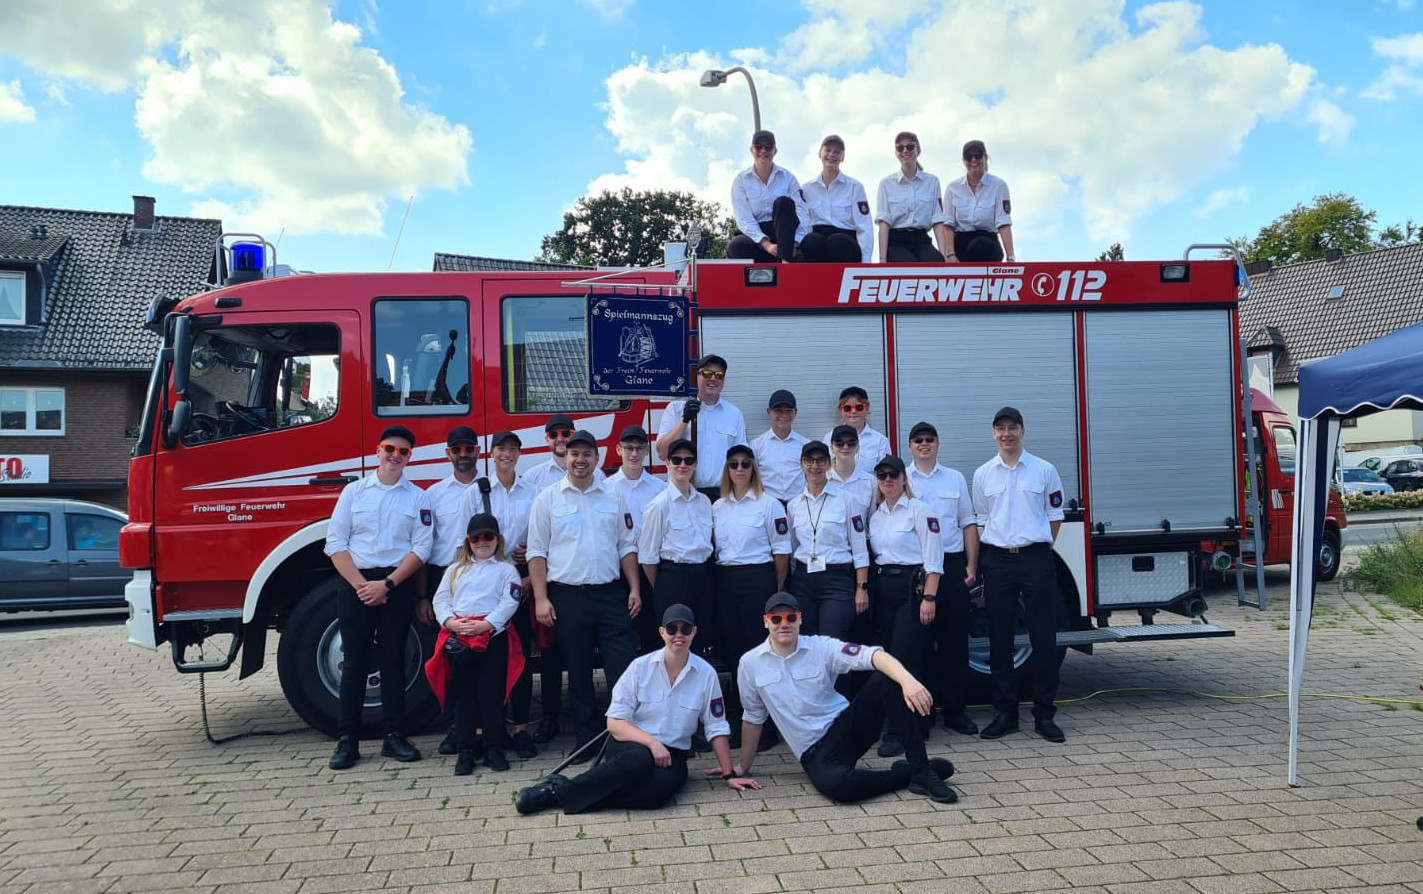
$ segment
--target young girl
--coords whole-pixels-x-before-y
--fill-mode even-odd
[[[504,707],[509,687],[507,671],[513,649],[522,666],[521,645],[508,623],[520,604],[522,594],[519,575],[505,557],[505,546],[496,517],[481,512],[469,520],[466,539],[459,547],[454,563],[446,570],[433,599],[433,609],[443,629],[437,648],[443,650],[446,639],[457,638],[471,650],[464,658],[451,661],[455,732],[459,750],[454,775],[471,775],[477,759],[477,728],[484,730],[484,761],[491,770],[504,771],[510,768],[503,749],[506,745]]]

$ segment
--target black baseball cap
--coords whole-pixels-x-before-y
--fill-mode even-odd
[[[494,515],[487,513],[479,513],[472,516],[467,526],[467,536],[472,537],[480,533],[492,533],[497,535],[501,534],[498,520]]]
[[[558,428],[565,428],[574,429],[574,424],[571,418],[565,414],[559,413],[551,415],[545,425],[546,433]]]
[[[900,457],[892,455],[886,455],[875,464],[874,469],[877,473],[882,468],[889,468],[898,472],[901,476],[905,474],[906,468],[906,464]]]
[[[668,607],[662,616],[661,623],[663,627],[674,622],[681,622],[697,627],[692,609],[686,605],[678,603]]]
[[[771,394],[768,403],[768,409],[775,409],[779,407],[797,408],[797,404],[795,396],[791,391],[784,389],[778,389]]]
[[[702,357],[698,363],[698,370],[712,365],[719,366],[724,370],[729,370],[729,365],[725,359],[721,356],[716,354],[707,354]]]
[[[412,431],[404,425],[392,425],[385,428],[380,435],[380,441],[384,441],[391,437],[396,437],[404,439],[410,444],[412,448],[416,445],[416,439]]]
[[[996,424],[1002,418],[1008,418],[1020,425],[1024,424],[1023,416],[1020,411],[1011,406],[1004,406],[993,416],[993,424]]]
[[[598,448],[598,442],[595,436],[586,430],[575,430],[572,436],[568,439],[567,444],[570,447],[577,443],[583,443],[596,449]]]
[[[919,421],[914,424],[910,431],[909,436],[911,439],[922,433],[927,433],[936,438],[939,436],[935,426],[925,421]]]
[[[859,441],[858,432],[851,426],[847,424],[839,424],[833,429],[831,435],[831,441],[833,442],[847,437],[854,440],[857,445]]]
[[[632,441],[649,442],[649,435],[643,427],[636,425],[629,425],[623,429],[619,436],[619,442]]]
[[[697,449],[695,444],[689,439],[682,438],[675,440],[668,445],[667,452],[667,456],[670,457],[679,451],[689,452],[695,460],[697,456]]]
[[[752,138],[752,146],[763,145],[772,147],[776,147],[776,137],[772,131],[763,129],[754,132]]]
[[[518,435],[511,431],[505,430],[497,433],[490,439],[490,448],[500,446],[506,442],[512,440],[516,446],[522,447],[522,442]]]
[[[847,398],[854,397],[868,402],[868,394],[864,388],[856,385],[844,387],[840,393],[838,400],[843,401]]]
[[[830,456],[830,451],[828,447],[824,442],[816,440],[812,440],[805,443],[801,449],[801,458],[804,459],[813,454],[818,453],[828,457]]]
[[[447,438],[447,446],[452,446],[456,444],[467,443],[478,444],[478,436],[474,430],[468,426],[457,426],[449,431]]]
[[[755,458],[755,454],[751,447],[745,444],[734,444],[726,451],[726,458],[729,459],[736,454],[743,454],[750,457]]]
[[[986,147],[983,141],[975,139],[966,142],[963,147],[962,152],[962,156],[966,159],[971,155],[977,153],[987,155]]]
[[[764,607],[764,611],[768,613],[779,607],[783,607],[798,611],[802,610],[796,598],[789,592],[782,591],[773,594],[768,599]]]

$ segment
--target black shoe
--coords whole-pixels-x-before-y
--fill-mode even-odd
[[[1056,743],[1060,743],[1065,742],[1065,735],[1059,726],[1053,721],[1049,719],[1040,719],[1035,722],[1035,731],[1045,740]]]
[[[559,806],[558,789],[567,782],[567,778],[559,774],[549,774],[533,785],[518,791],[515,803],[516,809],[522,816]]]
[[[454,729],[452,727],[437,748],[440,755],[453,755],[458,753],[459,749]]]
[[[530,734],[526,731],[518,731],[512,735],[511,746],[516,756],[521,759],[537,757],[538,751]]]
[[[467,776],[472,774],[476,764],[477,758],[473,749],[463,749],[458,751],[458,757],[455,764],[454,775],[459,776]]]
[[[421,760],[421,755],[417,748],[401,733],[387,733],[384,739],[381,755],[401,762],[413,762]]]
[[[949,804],[954,803],[959,799],[957,794],[934,770],[925,770],[913,776],[908,786],[909,791],[918,794],[923,795],[936,802]]]
[[[698,753],[706,753],[711,751],[711,745],[703,734],[698,732],[692,735],[690,743],[690,751]]]
[[[540,744],[545,744],[551,741],[559,735],[560,729],[558,722],[555,720],[546,720],[540,723],[531,737],[533,742]]]
[[[999,713],[980,734],[982,739],[997,739],[1007,734],[1016,732],[1020,729],[1017,717]]]
[[[881,757],[896,757],[905,753],[904,745],[900,737],[896,734],[886,732],[883,737],[876,753]]]
[[[955,774],[955,767],[949,760],[940,758],[930,758],[929,763],[930,769],[942,780],[947,780]],[[900,760],[893,763],[890,770],[910,774],[910,766],[908,760]]]
[[[487,767],[492,770],[501,772],[506,771],[510,768],[509,762],[502,749],[496,746],[488,746],[485,751],[484,760]]]
[[[979,734],[979,727],[964,711],[956,714],[945,714],[943,718],[944,726],[949,729],[964,735],[973,736]]]
[[[345,770],[355,765],[360,757],[358,741],[355,736],[346,735],[339,738],[335,749],[328,763],[330,770]]]

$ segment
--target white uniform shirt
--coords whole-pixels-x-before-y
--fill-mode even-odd
[[[926,504],[919,499],[901,497],[892,509],[882,501],[870,518],[869,533],[869,545],[877,565],[922,565],[927,573],[943,574],[943,550],[940,535],[941,524]]]
[[[608,475],[608,481],[614,484],[626,503],[634,518],[634,530],[640,533],[645,510],[649,502],[667,487],[667,482],[644,470],[637,479],[631,479],[619,468]]]
[[[832,464],[827,474],[827,488],[836,490],[845,494],[853,509],[868,520],[874,508],[874,499],[877,486],[875,475],[859,467],[857,457],[857,466],[847,478],[841,476]]]
[[[447,566],[454,560],[457,548],[465,537],[469,516],[463,514],[462,508],[466,490],[478,491],[472,488],[473,481],[464,484],[452,475],[428,487],[426,494],[434,514],[434,536],[429,562],[436,565]]]
[[[910,463],[907,472],[909,481],[916,498],[924,501],[939,521],[941,542],[945,553],[955,553],[964,551],[963,529],[975,523],[972,500],[967,482],[962,474],[955,470],[936,463],[931,473],[926,474]]]
[[[507,488],[495,477],[490,479],[490,511],[499,522],[501,535],[504,537],[506,552],[511,553],[517,549],[526,547],[527,542],[529,511],[539,490],[525,478],[516,475],[512,486]],[[462,508],[466,529],[470,518],[484,511],[482,495],[477,487],[472,487],[465,492]]]
[[[866,527],[865,516],[855,511],[843,493],[827,487],[817,498],[804,491],[788,503],[794,559],[809,565],[812,558],[818,556],[828,564],[842,564],[853,563],[856,568],[868,568],[869,560],[866,539]]]
[[[717,674],[710,664],[695,654],[689,655],[687,664],[671,682],[668,678],[664,649],[636,658],[614,684],[606,716],[627,721],[668,747],[685,751],[690,749],[692,736],[700,721],[708,739],[731,734]]]
[[[714,538],[717,564],[730,566],[764,564],[772,561],[774,555],[789,555],[792,549],[787,511],[778,499],[766,492],[758,497],[749,489],[742,499],[738,500],[732,495],[719,499],[712,507]]]
[[[366,569],[398,566],[408,553],[413,553],[423,561],[429,561],[433,540],[433,513],[426,492],[403,477],[391,487],[381,484],[376,474],[371,474],[359,480],[347,484],[339,496],[329,524],[324,553],[329,556],[347,550],[358,569]]]
[[[873,474],[874,466],[885,456],[893,454],[893,448],[888,438],[867,424],[862,432],[858,432],[858,442],[859,450],[856,460],[857,469]],[[827,432],[822,440],[826,445],[831,445],[832,441],[831,432]]]
[[[596,475],[588,490],[580,491],[568,478],[545,489],[535,497],[530,512],[527,559],[543,558],[548,561],[548,581],[574,585],[603,584],[619,579],[621,573],[620,558],[637,552],[632,515],[612,484]]]
[[[442,626],[451,617],[484,617],[495,629],[495,633],[502,633],[518,607],[523,595],[519,575],[512,564],[492,558],[473,562],[456,576],[456,567],[448,568],[441,580],[433,600],[433,608],[437,619]]]
[[[697,432],[696,445],[698,460],[693,482],[695,487],[719,487],[727,450],[738,444],[747,444],[744,416],[736,406],[721,397],[716,404],[703,403],[697,417]],[[681,421],[685,400],[677,400],[668,404],[661,416],[658,434],[659,440],[668,433]],[[689,422],[684,436],[690,440],[691,426]]]
[[[535,494],[558,482],[566,476],[566,468],[560,468],[551,456],[549,459],[537,465],[521,476],[526,481],[535,488]]]
[[[784,659],[771,649],[769,638],[743,655],[738,666],[738,685],[743,708],[743,720],[760,726],[769,715],[797,760],[822,738],[829,727],[850,702],[834,688],[837,677],[849,671],[873,671],[873,655],[880,647],[847,643],[831,637],[800,635],[795,652]]]
[[[973,191],[968,184],[966,176],[952,181],[945,191],[944,206],[947,223],[957,232],[976,231],[995,231],[1000,227],[1011,225],[1011,203],[1008,185],[1003,179],[985,172],[977,192]]]
[[[805,481],[800,462],[800,449],[809,439],[794,430],[784,439],[777,437],[773,430],[768,430],[756,438],[750,445],[754,452],[760,476],[766,492],[780,500],[787,501],[805,489]]]
[[[985,543],[1004,548],[1022,547],[1035,543],[1052,543],[1051,523],[1064,518],[1062,486],[1058,471],[1049,463],[1024,450],[1016,466],[1011,468],[1004,463],[999,453],[977,469],[973,477],[972,498],[978,524],[983,528],[981,540]]]
[[[861,251],[861,261],[867,263],[872,260],[874,244],[874,223],[865,189],[860,182],[841,173],[828,186],[820,175],[804,182],[801,187],[811,226],[827,225],[856,232]]]
[[[759,224],[772,220],[774,200],[787,195],[795,201],[799,224],[794,238],[798,245],[810,231],[809,216],[797,179],[791,172],[773,163],[771,174],[766,183],[762,183],[753,166],[744,170],[734,178],[731,190],[732,212],[739,232],[758,243],[767,237]]]
[[[936,176],[919,170],[913,178],[906,178],[900,169],[880,181],[877,195],[875,221],[887,223],[891,229],[903,229],[907,228],[931,230],[935,224],[947,222],[942,208],[940,182]]]
[[[683,496],[676,487],[669,484],[648,503],[644,514],[638,547],[639,561],[649,565],[656,564],[659,560],[680,563],[701,563],[710,558],[712,551],[712,508],[708,497],[694,489],[689,490],[689,496]]]

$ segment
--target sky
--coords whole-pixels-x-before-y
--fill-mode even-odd
[[[947,181],[962,174],[959,148],[970,138],[987,142],[992,167],[1012,189],[1018,260],[1083,260],[1120,241],[1129,259],[1177,258],[1186,245],[1252,234],[1290,208],[1323,193],[1346,192],[1377,213],[1379,227],[1423,217],[1416,148],[1423,139],[1423,0],[1274,0],[1270,3],[1011,0],[927,4],[868,0],[692,4],[647,0],[245,0],[0,0],[0,203],[129,212],[134,193],[155,196],[159,214],[220,217],[227,231],[257,232],[277,243],[280,262],[311,271],[430,270],[435,251],[530,260],[581,195],[619,187],[689,190],[728,209],[730,179],[750,161],[751,102],[744,78],[711,90],[698,85],[701,71],[744,64],[756,79],[763,125],[778,133],[779,163],[804,180],[816,175],[819,139],[835,131],[848,143],[844,172],[873,187],[894,170],[893,135],[903,129],[919,133],[924,167]]]

